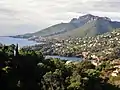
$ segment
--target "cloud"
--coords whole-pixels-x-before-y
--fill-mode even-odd
[[[85,14],[90,13],[95,15],[106,16],[107,16],[113,19],[114,20],[119,20],[120,18],[120,9],[119,11],[120,5],[120,1],[118,0],[0,0],[0,30],[1,34],[0,35],[11,35],[24,33],[29,32],[34,32],[55,24],[58,23],[71,21],[69,20],[73,18],[74,17],[78,17]]]

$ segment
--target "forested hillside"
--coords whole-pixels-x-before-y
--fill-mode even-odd
[[[58,59],[45,59],[41,52],[37,52],[30,50],[23,50],[25,49],[18,50],[18,46],[13,45],[7,46],[0,45],[0,89],[3,90],[120,90],[120,84],[116,84],[115,81],[119,81],[120,80],[119,75],[116,77],[107,76],[107,73],[104,72],[109,71],[110,71],[111,66],[109,61],[104,61],[101,65],[97,66],[95,66],[89,61],[76,62],[62,61]]]

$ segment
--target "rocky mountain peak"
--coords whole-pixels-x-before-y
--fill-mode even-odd
[[[103,17],[95,16],[91,14],[87,14],[83,16],[81,16],[78,18],[74,18],[69,22],[71,23],[78,27],[79,27],[89,22],[96,21],[94,20],[98,20],[102,21],[100,20],[105,21],[109,21],[107,22],[111,21],[111,19],[107,17]]]
[[[111,19],[107,17],[101,17],[90,14],[85,14],[87,15],[81,16],[78,18],[79,20],[82,19],[95,20],[103,19],[104,20],[111,21]]]

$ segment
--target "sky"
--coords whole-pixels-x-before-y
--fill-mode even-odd
[[[38,31],[42,29],[58,23],[65,22],[69,22],[72,18],[81,16],[87,14],[91,14],[101,16],[105,16],[111,18],[112,20],[116,20],[120,21],[120,9],[119,11],[120,5],[120,0],[0,0],[0,36],[8,35],[12,35],[28,33],[34,32]]]

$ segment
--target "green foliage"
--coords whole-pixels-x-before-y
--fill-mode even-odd
[[[58,59],[44,59],[43,53],[30,50],[26,50],[22,49],[18,51],[18,55],[14,55],[13,52],[16,49],[14,45],[10,45],[12,46],[4,46],[0,48],[0,86],[1,90],[108,90],[108,89],[110,86],[110,88],[114,86],[105,84],[109,84],[103,80],[105,79],[100,78],[100,74],[101,70],[97,69],[88,61],[76,62],[75,64],[74,62],[68,65],[67,66],[66,61],[62,61]],[[107,67],[107,62],[100,66],[103,68],[102,70]],[[114,89],[109,89],[109,90],[113,90]],[[103,88],[107,87],[106,88],[106,89]]]

